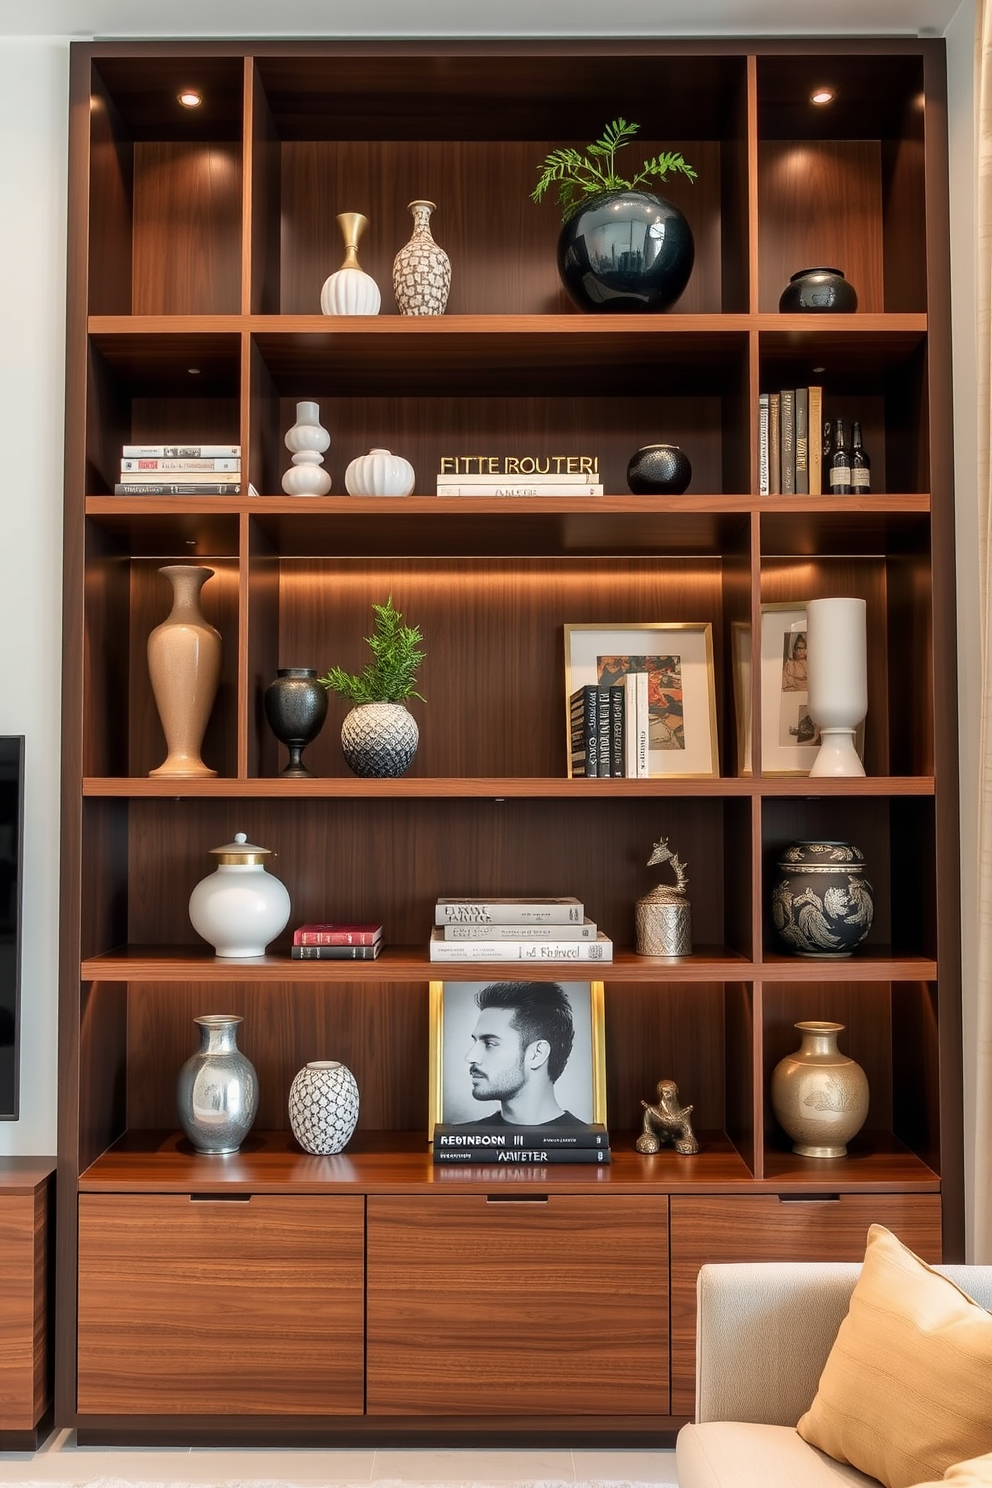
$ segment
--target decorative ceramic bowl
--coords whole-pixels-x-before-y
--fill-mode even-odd
[[[845,278],[843,272],[835,268],[819,267],[800,270],[791,276],[789,284],[781,294],[778,310],[785,313],[812,312],[852,313],[857,309],[858,299],[855,289]]]

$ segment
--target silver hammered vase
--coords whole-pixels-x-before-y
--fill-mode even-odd
[[[178,1115],[185,1134],[198,1152],[206,1154],[236,1153],[254,1123],[258,1104],[258,1084],[256,1072],[251,1062],[237,1047],[237,1027],[243,1020],[239,1015],[215,1015],[198,1016],[193,1020],[201,1029],[201,1047],[183,1066],[179,1075],[177,1091]]]

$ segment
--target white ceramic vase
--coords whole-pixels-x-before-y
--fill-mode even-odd
[[[316,1155],[327,1155],[341,1152],[353,1134],[358,1120],[360,1100],[357,1082],[352,1072],[342,1063],[335,1061],[310,1062],[293,1078],[289,1093],[288,1110],[290,1125],[295,1138],[306,1152]]]
[[[820,730],[821,745],[810,772],[810,776],[865,776],[865,771],[855,746],[855,731],[868,712],[866,601],[853,598],[826,598],[809,601],[806,607],[807,638],[808,706],[810,717]]]
[[[363,231],[368,224],[368,219],[358,212],[339,213],[337,220],[345,241],[346,255],[340,269],[326,279],[321,290],[320,302],[322,314],[332,316],[373,315],[380,313],[381,295],[375,280],[361,269],[357,255],[357,245]]]
[[[345,486],[350,495],[360,496],[405,497],[412,493],[415,483],[415,471],[409,461],[384,449],[374,448],[367,454],[350,461],[345,473]]]
[[[285,928],[291,913],[290,896],[282,882],[264,869],[264,862],[271,850],[248,843],[244,833],[237,833],[233,842],[210,850],[217,863],[216,869],[195,886],[189,899],[189,917],[196,932],[213,945],[217,956],[232,958],[263,956],[267,944]]]
[[[148,774],[153,777],[212,777],[218,772],[204,764],[199,753],[220,680],[222,643],[220,633],[207,622],[200,609],[200,590],[215,570],[197,565],[166,565],[158,570],[172,584],[173,606],[167,618],[150,632],[147,643],[147,661],[152,688],[167,745],[167,759]]]
[[[393,270],[394,299],[401,314],[423,316],[443,314],[450,289],[451,269],[449,257],[433,238],[429,220],[436,209],[434,202],[417,200],[407,204],[414,218],[414,228],[410,239],[396,255]]]
[[[320,424],[319,405],[311,401],[301,401],[296,404],[297,421],[286,433],[284,442],[292,454],[292,466],[282,477],[283,490],[291,496],[324,496],[330,491],[332,483],[330,474],[322,468],[324,455],[331,442],[330,433]]]

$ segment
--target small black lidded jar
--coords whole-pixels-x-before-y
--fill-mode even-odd
[[[659,443],[644,446],[636,451],[629,461],[627,469],[627,481],[630,491],[636,495],[680,495],[687,489],[692,477],[692,469],[689,459],[677,445]]]
[[[795,272],[780,297],[779,310],[784,313],[852,313],[857,310],[858,298],[855,289],[845,278],[843,272],[836,268],[814,267]]]

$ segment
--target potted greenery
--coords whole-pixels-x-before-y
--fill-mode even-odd
[[[630,178],[617,174],[616,152],[627,147],[640,126],[618,117],[604,129],[602,137],[586,146],[586,155],[571,147],[556,148],[545,159],[531,199],[539,203],[552,185],[557,185],[557,200],[563,211],[563,224],[558,243],[558,270],[566,291],[580,309],[602,312],[662,311],[672,305],[684,291],[695,261],[692,232],[682,212],[672,203],[643,188],[654,180],[664,182],[673,171],[691,181],[698,175],[679,152],[669,151],[647,158]]]
[[[416,673],[426,654],[417,647],[424,640],[418,627],[405,626],[389,595],[384,605],[374,604],[375,626],[373,634],[365,638],[373,657],[360,674],[351,674],[335,666],[319,679],[324,687],[349,699],[354,705],[343,721],[341,739],[345,759],[354,773],[363,777],[402,776],[412,763],[419,740],[418,725],[404,704],[411,696],[425,701],[416,689]]]

